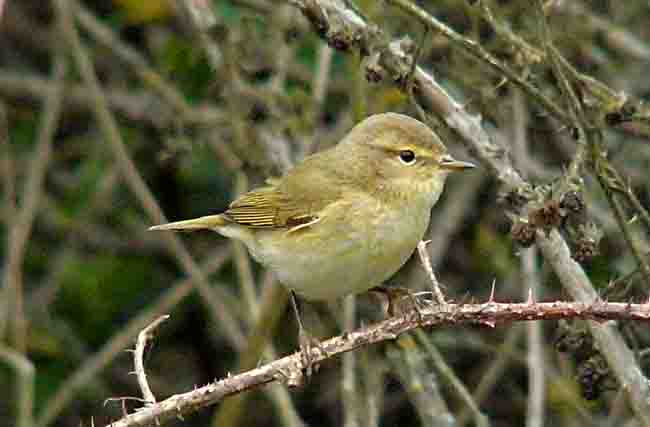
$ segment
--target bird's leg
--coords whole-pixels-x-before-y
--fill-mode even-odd
[[[297,301],[297,297],[294,291],[290,289],[290,296],[291,302],[297,322],[299,331],[299,344],[302,357],[302,363],[307,377],[311,376],[312,372],[313,371],[317,370],[318,366],[314,364],[314,361],[312,357],[312,349],[315,347],[322,351],[322,348],[319,342],[307,332],[303,325]]]
[[[405,297],[409,299],[412,304],[419,323],[421,323],[423,316],[420,307],[419,302],[414,294],[409,288],[397,287],[391,287],[380,285],[372,288],[368,291],[379,293],[385,295],[388,301],[388,307],[387,309],[388,315],[392,317],[399,314],[399,300]]]

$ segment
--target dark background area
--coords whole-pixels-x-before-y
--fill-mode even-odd
[[[103,425],[122,416],[122,397],[140,397],[129,352],[139,331],[158,314],[170,314],[144,359],[152,390],[159,400],[239,371],[238,365],[260,309],[278,284],[237,245],[212,232],[182,234],[176,242],[146,229],[157,222],[158,207],[170,221],[221,212],[236,195],[282,173],[309,152],[332,146],[362,117],[390,110],[419,117],[402,86],[389,79],[367,82],[367,57],[329,48],[297,8],[286,2],[264,0],[170,1],[161,0],[67,1],[68,19],[58,18],[53,2],[25,1],[5,3],[0,23],[1,235],[2,285],[0,292],[0,425],[26,427]],[[546,380],[541,389],[544,425],[641,426],[582,323],[539,322],[437,329],[403,337],[325,362],[305,387],[291,391],[279,383],[248,393],[238,416],[221,404],[165,425],[414,426],[475,425],[477,418],[443,369],[447,365],[493,426],[539,425],[529,409],[531,370]],[[483,164],[477,170],[452,176],[432,214],[429,251],[436,274],[452,300],[485,301],[495,280],[497,301],[523,301],[532,285],[539,301],[571,299],[535,248],[525,249],[510,229],[518,220],[495,175]],[[481,115],[484,129],[509,153],[517,170],[535,186],[554,185],[563,177],[579,145],[568,127],[521,89],[444,37],[387,3],[361,0],[355,6],[392,39],[408,37],[421,65],[471,114]],[[619,175],[610,188],[599,184],[593,165],[587,162],[580,191],[588,230],[562,230],[595,288],[608,299],[639,301],[647,299],[649,278],[640,273],[650,251],[642,209],[623,196],[618,217],[607,194],[633,193],[644,210],[650,205],[650,131],[647,118],[618,106],[615,115],[573,82],[603,139],[609,162]],[[638,104],[650,96],[650,7],[646,1],[549,1],[544,9],[553,43],[569,64]],[[548,59],[535,60],[503,34],[512,34],[543,51],[538,5],[525,1],[445,1],[418,3],[439,20],[485,48],[567,111],[568,101]],[[305,305],[306,323],[315,336],[325,338],[383,318],[381,299],[362,295],[326,304]],[[291,311],[283,311],[267,352],[255,360],[268,361],[296,350],[296,325]],[[97,104],[79,66],[79,54],[90,60],[121,139],[116,141],[96,114]],[[617,325],[647,375],[648,326],[621,321]],[[421,265],[414,258],[388,283],[418,290],[429,286]],[[476,161],[439,118],[430,113],[430,120],[456,158]],[[197,292],[188,278],[189,265],[200,265],[204,272],[203,291]],[[22,382],[14,367],[30,362],[34,374]],[[557,351],[558,336],[572,339],[568,352]],[[203,29],[194,24],[184,4],[193,4]],[[507,32],[499,31],[486,18],[487,7]],[[69,42],[70,32],[78,34],[81,50]],[[133,166],[117,154],[120,143]],[[124,400],[129,412],[140,402]],[[534,270],[534,280],[521,272]]]

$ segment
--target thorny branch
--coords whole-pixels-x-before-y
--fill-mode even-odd
[[[525,303],[498,303],[491,300],[482,304],[462,304],[448,303],[441,307],[433,305],[420,310],[421,321],[411,314],[390,318],[372,326],[347,333],[320,343],[319,347],[312,348],[310,359],[313,363],[319,363],[338,355],[365,346],[395,339],[402,334],[423,327],[459,326],[465,324],[475,324],[493,327],[501,323],[519,321],[569,319],[576,318],[593,320],[599,322],[616,319],[623,320],[650,321],[650,301],[643,304],[621,303],[613,303],[597,300],[591,304],[567,302],[537,303],[531,300]],[[279,381],[291,383],[299,382],[303,374],[305,356],[298,352],[254,369],[232,376],[185,393],[173,396],[163,401],[150,405],[106,426],[109,427],[130,427],[146,425],[157,420],[161,422],[196,411],[200,408],[216,403],[226,397],[273,382]]]

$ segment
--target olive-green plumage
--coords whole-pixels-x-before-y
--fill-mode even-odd
[[[373,115],[355,126],[337,146],[310,156],[274,183],[242,195],[222,214],[155,226],[151,230],[184,230],[211,229],[225,236],[242,240],[256,260],[275,271],[281,282],[308,299],[328,299],[364,291],[381,284],[401,267],[421,240],[428,225],[431,208],[439,198],[448,171],[474,167],[469,163],[456,161],[448,155],[442,142],[427,126],[410,117],[393,113]]]

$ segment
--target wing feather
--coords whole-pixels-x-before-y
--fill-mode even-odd
[[[267,186],[259,188],[244,194],[234,201],[224,215],[227,219],[238,224],[254,228],[282,228],[298,230],[319,222],[321,212],[332,203],[339,200],[341,186],[340,169],[332,163],[337,159],[330,159],[331,150],[325,150],[309,157],[282,178],[274,178],[267,180]],[[309,179],[304,178],[309,175]]]
[[[274,188],[266,188],[252,191],[243,195],[232,203],[229,208],[224,214],[230,221],[253,228],[289,228],[314,221],[318,218],[317,213],[312,210],[311,204],[304,201],[293,200],[288,195]]]

